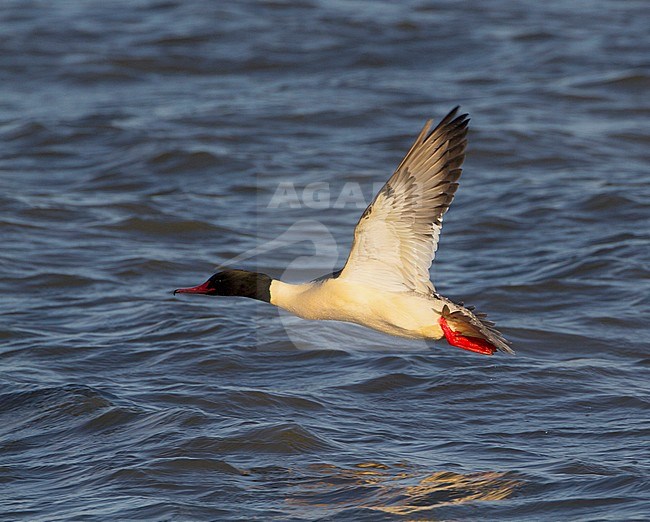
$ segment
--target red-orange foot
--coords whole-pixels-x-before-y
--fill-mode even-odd
[[[480,338],[468,336],[464,336],[452,330],[444,317],[440,317],[439,323],[444,333],[446,339],[449,344],[466,350],[486,355],[493,355],[496,350],[494,346],[485,340]]]

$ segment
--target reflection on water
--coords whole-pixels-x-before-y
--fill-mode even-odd
[[[391,466],[376,462],[363,462],[352,468],[344,468],[329,464],[317,464],[309,468],[318,475],[305,482],[301,482],[294,494],[287,499],[288,504],[330,509],[366,508],[402,516],[429,511],[442,506],[474,501],[497,501],[509,498],[524,482],[510,473],[488,471],[463,474],[449,471],[432,472],[415,468],[406,464]]]

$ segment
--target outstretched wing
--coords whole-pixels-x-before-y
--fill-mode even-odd
[[[424,294],[431,294],[435,289],[430,281],[429,270],[436,252],[443,214],[447,211],[456,191],[465,155],[467,127],[469,120],[466,114],[455,116],[460,108],[456,107],[430,132],[431,120],[427,122],[411,148],[394,173],[362,215],[355,229],[353,246],[341,276],[390,291],[413,291]]]

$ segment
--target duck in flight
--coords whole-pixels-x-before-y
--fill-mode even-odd
[[[436,252],[443,218],[456,192],[466,149],[469,118],[466,114],[459,115],[457,106],[431,131],[432,120],[427,122],[410,149],[391,177],[363,213],[355,228],[353,245],[345,266],[336,272],[302,284],[289,284],[260,273],[241,270],[225,270],[215,274],[204,283],[194,287],[177,289],[174,293],[248,297],[270,303],[304,319],[345,321],[362,325],[391,335],[414,339],[437,340],[445,338],[450,345],[489,356],[498,351],[514,353],[509,344],[485,315],[442,296],[435,289],[430,279],[429,270]]]

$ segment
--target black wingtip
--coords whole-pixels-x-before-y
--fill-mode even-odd
[[[440,129],[446,126],[456,127],[460,126],[465,127],[468,125],[470,119],[467,112],[457,116],[457,114],[460,109],[460,105],[456,105],[436,126],[428,135],[431,135]]]
[[[456,115],[456,114],[460,109],[460,105],[456,105],[443,119],[442,121],[447,121],[453,119]]]

